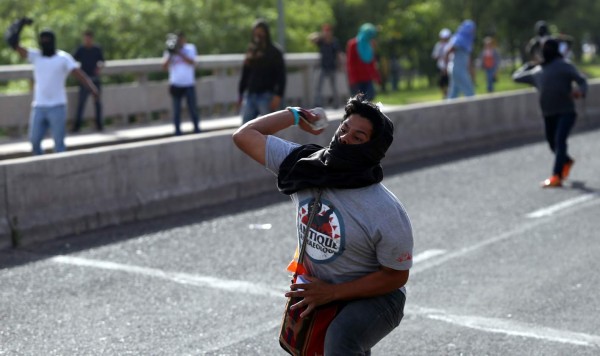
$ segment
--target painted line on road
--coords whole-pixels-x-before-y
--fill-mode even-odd
[[[600,347],[600,336],[589,334],[556,329],[545,327],[541,327],[536,325],[518,321],[498,318],[450,314],[440,310],[417,307],[413,308],[416,315],[422,315],[430,319],[441,321],[460,326],[483,331],[488,332],[504,334],[510,336],[517,336],[575,345],[591,347]]]
[[[250,330],[240,332],[237,328],[234,333],[228,333],[228,338],[215,338],[215,342],[203,347],[200,351],[201,354],[205,354],[211,352],[215,352],[248,340],[256,338],[258,336],[279,328],[281,324],[281,320],[268,322],[255,326]],[[282,308],[282,314],[283,312],[283,306]]]
[[[571,208],[571,207],[587,202],[596,198],[599,196],[597,193],[589,193],[584,195],[570,199],[535,211],[530,213],[525,216],[531,218],[537,218],[550,216],[559,211]]]
[[[485,247],[520,235],[541,225],[546,224],[549,220],[549,216],[544,216],[541,218],[528,221],[520,226],[496,236],[490,238],[452,252],[447,253],[436,259],[429,259],[412,267],[410,271],[411,275],[422,272],[441,265],[449,261],[459,258],[461,258],[470,253]],[[600,199],[590,199],[587,205],[581,203],[569,206],[570,209],[561,209],[557,210],[552,214],[564,214],[571,213],[593,204],[595,205],[599,203]]]
[[[158,269],[129,265],[106,261],[91,259],[69,256],[60,255],[52,258],[50,260],[57,263],[108,270],[118,271],[137,274],[152,277],[164,279],[181,284],[208,287],[221,290],[265,296],[284,297],[285,289],[279,289],[252,282],[237,280],[229,280],[217,278],[209,276],[204,276],[175,272],[166,272]]]
[[[431,249],[423,252],[414,256],[413,259],[413,263],[420,263],[424,261],[446,253],[446,250],[436,249]]]

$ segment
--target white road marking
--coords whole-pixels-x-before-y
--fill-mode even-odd
[[[447,251],[439,249],[431,249],[423,252],[413,257],[413,263],[419,263],[432,258],[443,254]]]
[[[427,260],[413,266],[410,270],[411,275],[425,271],[443,264],[451,260],[465,256],[469,253],[495,243],[511,238],[536,227],[544,223],[544,220],[535,220],[517,228],[491,238],[446,254],[438,258]]]
[[[279,289],[250,282],[238,280],[231,280],[221,279],[209,276],[202,276],[184,273],[174,272],[167,272],[157,269],[123,264],[111,262],[70,256],[60,255],[49,259],[54,262],[79,266],[126,272],[169,280],[177,283],[191,285],[207,287],[241,293],[246,293],[255,295],[279,297],[284,297],[285,289]]]
[[[495,333],[499,333],[511,336],[518,336],[543,340],[548,341],[591,347],[600,347],[600,336],[589,334],[556,329],[539,326],[532,324],[513,320],[475,316],[456,315],[450,314],[440,310],[415,307],[414,312],[418,315],[422,315],[431,319],[482,331]]]
[[[234,345],[249,339],[254,339],[255,337],[267,332],[270,332],[275,329],[279,328],[281,324],[281,320],[276,320],[259,325],[254,327],[250,330],[240,332],[237,328],[235,333],[229,333],[226,341],[221,338],[212,340],[216,342],[210,344],[206,349],[202,349],[199,353],[204,354],[210,352],[215,352],[220,350]],[[283,312],[283,305],[282,307],[282,314]]]
[[[539,226],[548,222],[548,217],[551,215],[541,216],[541,219],[531,220],[518,227],[498,235],[452,252],[445,254],[439,258],[427,260],[412,267],[410,271],[411,275],[425,271],[443,264],[451,260],[462,257],[472,252],[492,244],[506,240],[522,234]],[[589,204],[581,204],[584,202],[580,202],[577,204],[572,204],[568,207],[571,209],[562,208],[554,211],[552,214],[571,213],[578,210],[593,204],[598,204],[600,199],[586,198],[589,200]],[[594,193],[592,195],[597,196],[599,195]]]
[[[598,198],[599,195],[596,193],[589,193],[584,195],[567,200],[544,208],[537,210],[526,215],[526,217],[531,218],[537,218],[550,216],[559,211],[564,210],[576,205],[584,203],[593,199]]]

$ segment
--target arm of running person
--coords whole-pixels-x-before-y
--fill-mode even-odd
[[[536,85],[534,77],[534,74],[540,71],[541,67],[537,66],[533,66],[533,67],[529,64],[525,64],[514,72],[512,76],[513,81],[520,83],[529,84],[534,86]]]
[[[98,90],[96,86],[90,78],[79,68],[76,68],[72,70],[71,74],[76,78],[91,92],[94,97],[94,98],[98,98],[99,94]]]
[[[577,88],[574,89],[572,94],[575,99],[577,99],[583,97],[585,98],[587,94],[588,88],[588,86],[586,78],[573,66],[572,67],[572,73],[573,79],[577,84]]]
[[[274,134],[289,127],[294,125],[295,119],[294,114],[288,110],[282,110],[265,115],[248,122],[239,128],[233,135],[233,140],[237,147],[249,156],[261,164],[265,166],[265,153],[267,136]],[[315,135],[320,134],[323,130],[314,130],[307,124],[300,119],[298,126],[303,130]],[[304,109],[303,114],[309,122],[318,122],[318,117]]]
[[[332,284],[322,281],[315,277],[307,276],[302,276],[311,282],[304,284],[291,284],[292,291],[286,292],[286,297],[299,297],[304,298],[300,302],[291,307],[295,309],[307,306],[307,309],[301,314],[301,318],[307,315],[316,307],[330,302],[348,300],[368,298],[389,293],[404,286],[408,280],[409,274],[409,270],[395,270],[387,267],[381,266],[379,271],[374,272],[353,281],[337,284]],[[299,287],[303,291],[297,290]]]

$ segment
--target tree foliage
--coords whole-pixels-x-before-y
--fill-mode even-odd
[[[360,25],[365,22],[370,22],[380,27],[379,50],[383,55],[395,50],[409,63],[411,68],[426,72],[431,69],[429,54],[441,28],[446,27],[454,30],[463,19],[470,18],[477,23],[477,49],[484,35],[496,35],[504,53],[517,54],[533,34],[533,26],[537,20],[546,20],[554,31],[566,32],[579,41],[584,39],[600,43],[600,24],[595,17],[600,11],[600,2],[585,0],[531,0],[527,1],[509,0],[395,0],[283,0],[285,8],[286,51],[291,52],[314,51],[314,47],[307,39],[307,34],[319,30],[321,23],[331,23],[342,43],[355,36]],[[200,54],[242,53],[250,36],[250,28],[257,18],[264,18],[271,25],[273,38],[277,40],[277,0],[113,0],[109,1],[87,0],[68,2],[61,0],[1,0],[0,9],[4,16],[0,20],[0,29],[4,30],[13,20],[23,16],[31,16],[35,21],[33,28],[25,28],[21,42],[27,46],[36,46],[36,33],[43,28],[50,27],[57,33],[57,47],[72,52],[79,43],[82,31],[89,28],[95,31],[97,42],[103,46],[109,59],[126,59],[161,56],[166,33],[179,29],[185,32],[189,41],[196,44]],[[5,64],[20,62],[14,53],[3,43],[0,47],[0,63]]]

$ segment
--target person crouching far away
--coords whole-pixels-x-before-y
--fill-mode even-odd
[[[304,120],[312,123],[317,121],[317,116],[308,109],[290,108],[260,117],[245,124],[233,134],[233,141],[246,154],[277,176],[278,189],[293,200],[297,237],[300,245],[306,222],[304,218],[309,205],[321,190],[321,209],[314,219],[319,222],[310,226],[311,233],[322,237],[307,244],[303,266],[308,274],[309,284],[292,284],[286,297],[302,297],[302,301],[292,307],[296,309],[307,307],[300,317],[308,315],[318,306],[340,300],[344,305],[327,329],[324,349],[326,355],[369,355],[371,348],[398,326],[403,316],[405,300],[405,287],[412,264],[413,242],[412,228],[408,215],[398,198],[382,184],[383,170],[380,163],[393,140],[393,123],[377,107],[360,94],[347,101],[344,116],[329,145],[325,148],[314,144],[302,145],[273,136],[278,132],[294,125],[311,134],[318,135],[324,130],[313,130]],[[287,268],[292,272],[295,261]]]

